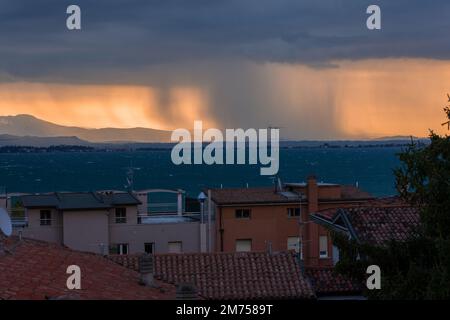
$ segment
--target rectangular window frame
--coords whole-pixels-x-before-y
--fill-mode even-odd
[[[176,254],[183,253],[183,243],[184,242],[176,240],[178,241],[168,241],[168,253]],[[170,251],[170,248],[171,244],[180,244],[179,248],[180,248],[179,252],[176,252]]]
[[[125,207],[117,207],[119,208],[115,208],[115,215],[114,220],[116,224],[126,224],[127,222],[127,211]]]
[[[40,226],[51,226],[52,224],[52,214],[51,210],[47,209],[42,209],[44,210],[40,210]]]
[[[291,208],[287,208],[287,214],[289,218],[299,218],[301,214],[301,209],[298,207],[289,207]],[[294,214],[291,213],[294,212]]]
[[[251,238],[248,238],[244,239],[236,239],[235,242],[235,252],[250,252],[253,250],[253,242]],[[245,251],[240,251],[240,250],[238,251],[238,242],[240,242],[241,241],[245,241],[250,243],[250,249]]]
[[[326,235],[320,235],[319,238],[319,258],[323,259],[328,258],[329,258],[328,241],[328,236]],[[324,239],[325,237],[325,248],[322,247],[323,243],[322,244],[322,239]],[[321,250],[324,249],[326,250]]]
[[[129,244],[127,243],[120,243],[116,245],[117,250],[117,254],[120,255],[128,255],[129,253]]]
[[[251,218],[251,209],[244,208],[240,208],[235,210],[235,218],[241,220],[250,220]]]

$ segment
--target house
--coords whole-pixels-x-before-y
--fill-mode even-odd
[[[114,253],[123,254],[165,252],[200,252],[199,230],[200,226],[198,212],[188,212],[193,205],[185,206],[187,202],[181,190],[170,190],[152,189],[132,193],[116,191],[86,192],[73,193],[69,192],[61,192],[44,194],[24,195],[9,198],[8,208],[13,221],[15,234],[24,237],[61,244],[76,250],[92,252],[102,254]]]
[[[86,299],[95,300],[102,299],[113,300],[117,299],[124,300],[147,300],[151,299],[166,300],[175,298],[175,286],[157,281],[154,287],[145,286],[140,284],[140,273],[121,266],[98,254],[75,251],[62,246],[58,244],[29,239],[21,239],[14,237],[4,240],[0,239],[3,250],[0,254],[0,300],[32,300]],[[66,283],[70,274],[65,273],[69,265],[76,265],[80,267],[81,273],[81,290],[68,290]]]
[[[205,299],[226,300],[283,299],[311,299],[315,297],[312,287],[302,273],[297,258],[293,252],[284,251],[275,253],[263,252],[217,253],[173,254],[158,254],[154,255],[155,265],[155,278],[171,284],[186,283],[193,284],[201,298]],[[133,270],[138,270],[138,255],[121,256],[113,254],[110,259]]]
[[[330,208],[359,206],[373,199],[371,195],[353,186],[346,186],[335,184],[318,182],[314,176],[309,176],[306,183],[279,183],[274,187],[221,189],[214,189],[210,190],[215,220],[215,251],[222,252],[265,251],[269,248],[274,251],[296,250],[302,258],[305,266],[331,266],[333,262],[333,249],[327,228],[310,221],[310,213]]]
[[[374,245],[382,245],[391,240],[404,241],[413,233],[415,228],[420,224],[420,210],[416,207],[408,206],[397,201],[391,204],[381,200],[377,200],[379,201],[368,203],[372,206],[366,206],[350,208],[341,208],[330,210],[321,211],[311,214],[311,219],[315,222],[332,230],[347,234],[350,239],[363,243]]]
[[[404,241],[414,234],[416,228],[420,223],[420,212],[419,208],[410,206],[397,197],[390,197],[368,201],[365,205],[360,207],[340,208],[333,208],[315,212],[311,214],[311,221],[316,223],[332,231],[343,234],[349,239],[362,244],[367,244],[377,246],[382,246],[393,240],[396,241]],[[332,299],[349,297],[354,299],[360,297],[359,295],[362,291],[362,284],[359,284],[336,273],[332,268],[306,268],[305,273],[310,278],[317,295],[323,298]],[[337,263],[339,259],[339,251],[336,247],[334,259],[334,263]]]

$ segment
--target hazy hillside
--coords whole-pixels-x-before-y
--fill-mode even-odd
[[[47,137],[17,136],[0,134],[0,147],[5,146],[23,146],[46,147],[58,145],[69,145],[86,146],[90,146],[94,144],[82,140],[76,137]]]
[[[170,141],[170,132],[166,131],[142,128],[119,129],[115,128],[88,129],[77,127],[73,127],[63,126],[39,119],[29,115],[18,115],[16,116],[0,116],[0,135],[44,137],[77,137],[82,140],[93,142],[122,142],[126,141],[143,142],[166,142]]]

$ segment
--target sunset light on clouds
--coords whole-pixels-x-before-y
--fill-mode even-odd
[[[366,25],[368,1],[350,1],[322,0],[319,5],[313,0],[264,0],[228,1],[206,5],[202,2],[167,2],[135,0],[134,5],[124,6],[122,1],[80,1],[80,5],[88,14],[83,19],[84,28],[73,32],[61,27],[55,18],[66,11],[65,5],[54,6],[51,0],[42,0],[42,7],[23,11],[22,0],[4,2],[2,11],[7,13],[0,21],[0,36],[8,41],[0,42],[0,115],[28,114],[57,124],[95,128],[106,127],[142,127],[171,130],[178,128],[192,128],[194,120],[202,120],[205,127],[232,128],[265,128],[271,126],[281,127],[280,137],[287,139],[355,139],[399,135],[426,136],[429,128],[442,132],[441,124],[445,119],[442,111],[450,81],[450,45],[448,34],[449,21],[445,13],[450,9],[450,3],[445,0],[437,0],[432,3],[414,0],[378,1],[383,10],[383,27],[379,30],[369,30]],[[108,5],[108,15],[103,14],[102,3]],[[40,23],[30,25],[38,15]]]
[[[92,128],[114,127],[121,128],[141,127],[168,130],[172,130],[178,126],[184,126],[194,122],[195,114],[203,114],[205,123],[212,126],[214,122],[205,118],[207,104],[206,97],[196,88],[172,88],[169,94],[168,105],[160,106],[158,100],[158,91],[152,88],[139,86],[95,85],[67,85],[36,83],[27,83],[0,84],[0,115],[6,115],[29,114],[41,119],[62,125]],[[161,110],[165,110],[164,114]]]
[[[450,63],[445,61],[418,59],[379,59],[358,61],[334,61],[336,67],[324,68],[313,68],[301,65],[271,63],[251,66],[253,71],[247,79],[254,79],[260,87],[260,100],[246,100],[250,105],[231,105],[223,110],[229,113],[229,117],[238,122],[245,118],[249,119],[248,125],[263,127],[268,124],[256,115],[251,119],[246,108],[252,112],[260,110],[285,127],[285,137],[314,138],[305,132],[325,132],[324,138],[370,138],[397,135],[425,136],[429,129],[441,130],[442,111],[441,104],[446,92],[446,85],[450,80]],[[214,96],[215,89],[210,86],[172,87],[164,94],[157,88],[141,85],[90,85],[13,82],[0,84],[0,115],[29,114],[42,119],[62,125],[94,128],[109,127],[127,128],[132,127],[143,127],[170,130],[180,127],[191,128],[195,119],[203,120],[206,127],[224,127],[228,124],[221,122],[215,103],[219,98]],[[296,130],[305,134],[295,136],[290,133]]]

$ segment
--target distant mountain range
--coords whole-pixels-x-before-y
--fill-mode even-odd
[[[171,148],[170,140],[171,132],[166,131],[142,128],[119,129],[115,128],[89,129],[77,127],[72,127],[59,125],[39,119],[30,115],[19,115],[15,116],[0,116],[0,147],[7,146],[19,146],[46,147],[62,145],[95,147],[96,148],[119,149],[166,148]],[[294,141],[292,140],[280,141],[280,147],[285,148],[304,148],[333,147],[384,146],[394,146],[408,144],[411,138],[406,136],[395,136],[391,137],[385,137],[369,140],[334,140],[336,141],[310,140]],[[417,141],[427,143],[428,139],[412,137]]]
[[[0,116],[0,135],[10,135],[2,138],[4,139],[11,139],[20,142],[25,140],[25,137],[37,142],[45,140],[37,138],[47,138],[51,137],[55,142],[68,142],[66,144],[76,144],[83,145],[89,142],[102,143],[146,142],[144,143],[161,142],[169,142],[170,138],[171,132],[167,131],[143,128],[132,128],[126,129],[112,128],[90,129],[58,125],[47,121],[42,120],[30,115],[19,115],[15,116]]]

